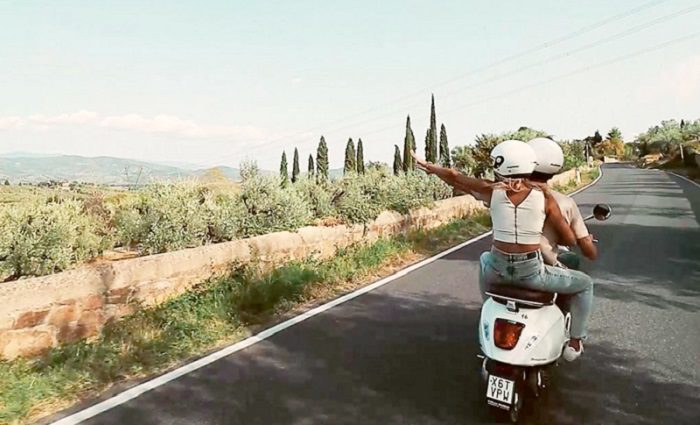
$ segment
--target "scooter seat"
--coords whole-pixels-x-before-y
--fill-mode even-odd
[[[488,288],[487,292],[493,296],[497,297],[501,297],[509,299],[526,301],[543,304],[553,304],[556,298],[556,293],[546,292],[529,289],[510,285],[506,285],[496,284],[497,285],[492,285]]]

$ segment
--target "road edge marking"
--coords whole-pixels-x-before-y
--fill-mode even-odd
[[[675,173],[675,172],[664,170],[666,173],[671,174],[680,178],[687,181],[687,182],[691,183],[699,188],[700,188],[700,183],[697,182],[692,180],[687,177],[680,174]]]
[[[407,267],[391,275],[321,305],[262,331],[254,335],[187,364],[128,389],[89,407],[52,422],[51,425],[75,425],[138,397],[151,390],[159,387],[230,355],[260,342],[290,327],[387,284],[460,249],[479,241],[492,234],[492,231],[488,231],[428,258]],[[597,183],[603,176],[602,167],[599,167],[599,176],[589,184],[573,192],[569,196],[577,194]]]

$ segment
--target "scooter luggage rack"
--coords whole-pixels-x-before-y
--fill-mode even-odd
[[[505,300],[506,302],[511,301],[515,302],[516,304],[520,304],[525,306],[538,307],[542,307],[548,305],[553,305],[556,301],[558,294],[554,292],[554,295],[551,301],[546,303],[534,301],[518,299],[519,298],[507,297],[502,295],[491,293],[493,292],[486,291],[485,294],[495,299]]]

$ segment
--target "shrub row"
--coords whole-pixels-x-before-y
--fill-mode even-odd
[[[54,273],[95,257],[105,250],[115,247],[137,248],[142,254],[153,254],[280,231],[296,229],[330,217],[346,223],[365,223],[375,219],[382,210],[393,210],[403,213],[420,206],[429,206],[433,201],[450,197],[452,190],[437,178],[418,174],[394,176],[382,169],[373,169],[362,175],[350,175],[336,181],[319,183],[303,178],[283,189],[278,178],[264,176],[254,173],[245,179],[237,192],[220,192],[194,181],[152,184],[138,193],[107,199],[98,194],[82,199],[50,199],[0,208],[0,277],[9,280],[23,276],[33,276]]]

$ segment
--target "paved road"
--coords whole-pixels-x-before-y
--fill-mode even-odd
[[[487,239],[467,247],[391,283],[282,332],[265,341],[212,364],[88,420],[87,424],[468,424],[493,422],[478,392],[477,327],[479,304],[476,280],[478,254],[487,248]],[[699,362],[700,336],[700,187],[661,172],[638,170],[612,164],[597,185],[575,197],[585,212],[596,202],[611,203],[615,217],[590,227],[600,242],[601,259],[591,270],[596,282],[596,308],[591,325],[591,338],[582,361],[558,367],[550,400],[527,418],[529,423],[583,424],[696,424],[700,417]]]

